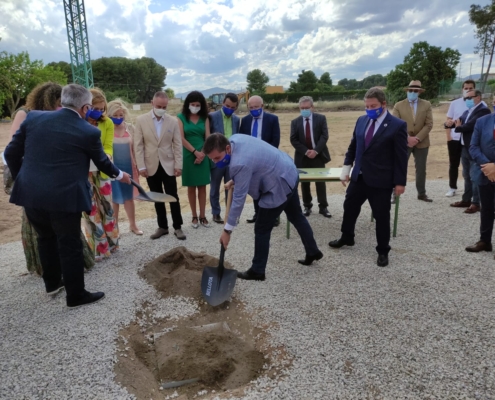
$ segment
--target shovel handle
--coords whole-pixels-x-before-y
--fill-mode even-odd
[[[227,201],[225,217],[224,221],[227,222],[232,202],[233,194],[233,187],[230,187],[229,191],[228,189]]]

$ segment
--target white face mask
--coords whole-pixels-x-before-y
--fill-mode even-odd
[[[160,109],[154,108],[153,110],[155,114],[157,117],[161,117],[165,114],[166,110],[167,109]]]
[[[190,104],[189,109],[190,110],[192,114],[197,114],[201,109],[201,107],[198,107],[192,106]]]

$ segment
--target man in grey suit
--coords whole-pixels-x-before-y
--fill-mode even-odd
[[[238,96],[234,93],[227,93],[224,99],[222,108],[220,110],[209,113],[210,127],[210,133],[220,133],[229,139],[234,134],[239,132],[240,124],[240,118],[236,115],[234,113],[238,105]],[[212,167],[210,175],[210,202],[212,209],[213,221],[217,223],[222,223],[224,222],[221,216],[221,209],[219,200],[220,194],[220,187],[222,178],[226,184],[230,179],[228,167],[224,168],[220,168]]]
[[[238,272],[238,278],[248,280],[265,280],[265,271],[268,258],[271,232],[277,219],[284,210],[288,219],[295,227],[300,236],[306,252],[305,259],[297,261],[301,264],[310,265],[313,261],[321,259],[323,255],[316,244],[311,227],[302,212],[297,192],[297,188],[299,180],[298,172],[291,158],[285,153],[265,142],[244,134],[234,135],[228,140],[225,136],[218,134],[212,134],[206,139],[203,151],[220,169],[229,165],[231,180],[227,183],[226,188],[234,187],[233,202],[220,241],[224,248],[228,246],[231,234],[238,221],[248,193],[259,205],[259,216],[255,222],[255,251],[251,268],[244,272]]]
[[[300,114],[302,115],[291,121],[290,140],[292,145],[295,149],[294,162],[297,168],[325,168],[325,164],[330,161],[330,155],[327,147],[328,135],[328,130],[326,118],[323,114],[314,113],[313,100],[311,96],[302,96],[299,101]],[[319,213],[328,218],[332,217],[327,208],[328,206],[325,182],[316,182],[317,199],[319,204]],[[304,209],[304,216],[310,216],[312,205],[312,198],[309,182],[302,182],[301,187]]]

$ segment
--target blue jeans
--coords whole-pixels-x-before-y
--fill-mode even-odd
[[[466,202],[470,202],[475,205],[480,206],[480,199],[479,188],[478,184],[481,173],[479,165],[472,159],[466,146],[463,146],[461,156],[462,170],[464,181],[464,192],[462,197],[462,201]]]
[[[220,196],[220,187],[222,183],[222,178],[226,184],[230,180],[229,169],[228,167],[224,168],[215,168],[211,169],[210,174],[210,180],[211,178],[210,187],[210,202],[212,209],[212,215],[220,215],[221,211],[221,208],[219,200]],[[225,199],[227,199],[227,195],[228,191],[225,191]]]
[[[317,254],[319,250],[315,241],[312,229],[308,221],[302,212],[298,195],[298,182],[292,191],[287,197],[286,202],[279,206],[271,209],[259,207],[258,213],[254,228],[255,234],[255,250],[251,270],[258,274],[264,274],[268,260],[271,232],[274,226],[275,221],[280,215],[284,211],[289,221],[296,229],[301,239],[307,255],[313,256]]]

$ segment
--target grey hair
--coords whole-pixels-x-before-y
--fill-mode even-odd
[[[364,97],[364,99],[369,99],[373,98],[377,99],[380,103],[382,103],[386,101],[386,97],[384,91],[381,89],[377,87],[371,87],[366,93]]]
[[[67,85],[62,88],[61,99],[61,106],[72,108],[76,110],[81,109],[85,105],[89,104],[90,106],[92,103],[92,95],[90,91],[86,88],[80,85],[72,83]]]
[[[248,101],[248,105],[249,103],[249,101],[253,99],[259,98],[261,101],[262,105],[264,104],[263,99],[262,97],[258,95],[254,95],[253,97],[252,95]]]
[[[311,106],[313,106],[313,98],[310,96],[302,96],[299,100],[299,107],[302,103],[306,102],[310,102]]]
[[[159,91],[154,94],[153,99],[158,98],[168,99],[166,100],[170,99],[169,98],[166,92],[162,91]]]
[[[476,89],[474,90],[475,94],[475,97],[479,97],[478,96],[482,98],[482,92],[480,90]]]

